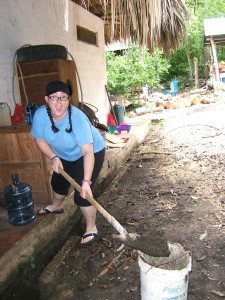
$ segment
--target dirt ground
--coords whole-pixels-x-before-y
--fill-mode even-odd
[[[164,120],[153,120],[150,132],[146,140],[121,167],[120,173],[98,200],[130,233],[134,232],[143,235],[150,231],[161,230],[167,241],[181,244],[192,256],[192,270],[189,277],[188,300],[211,299],[225,299],[225,165],[225,125],[224,121],[225,109],[225,97],[219,97],[215,103],[197,106],[169,112],[164,114]],[[57,272],[58,279],[56,293],[52,299],[109,300],[124,299],[141,300],[140,277],[140,269],[138,263],[138,250],[123,247],[111,237],[117,232],[102,216],[98,215],[98,227],[101,232],[101,239],[89,248],[71,248],[63,263]],[[74,243],[73,238],[69,242]]]
[[[141,235],[157,231],[163,232],[166,240],[172,243],[178,243],[192,254],[192,270],[189,276],[188,300],[211,299],[209,300],[225,299],[225,165],[225,96],[216,98],[215,103],[165,112],[162,119],[158,115],[152,122],[149,134],[145,141],[121,167],[117,177],[113,180],[108,188],[98,199],[102,206],[120,222],[129,233],[137,233]],[[56,275],[55,294],[50,300],[64,299],[89,300],[141,300],[140,268],[138,264],[138,251],[124,246],[111,237],[117,231],[98,213],[97,225],[101,235],[100,240],[88,248],[74,247],[79,239],[75,234],[67,242],[68,252]]]

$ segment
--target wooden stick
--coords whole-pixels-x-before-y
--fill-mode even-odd
[[[109,93],[106,84],[105,87],[108,99],[110,104],[111,110],[114,116],[116,123],[116,125],[118,125],[118,121],[115,113],[111,102]]]
[[[168,152],[154,151],[148,151],[146,152],[142,151],[144,152],[140,151],[139,154],[168,154],[168,155],[173,153]]]
[[[126,250],[125,248],[119,255],[114,258],[113,259],[106,267],[107,268],[103,269],[103,271],[97,276],[100,277],[104,275],[104,274],[108,272],[108,271],[112,266],[122,255]]]
[[[94,198],[87,194],[86,197],[87,200],[103,215],[106,219],[120,234],[125,240],[128,235],[128,233],[122,225],[112,216],[97,202]],[[69,182],[70,182],[72,186],[78,190],[80,193],[82,190],[82,189],[80,185],[67,174],[64,170],[60,168],[59,171],[62,176]]]

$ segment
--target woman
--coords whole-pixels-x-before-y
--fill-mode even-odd
[[[40,215],[45,215],[50,213],[59,214],[63,213],[62,203],[70,188],[70,184],[59,172],[59,168],[62,168],[83,188],[81,193],[75,190],[74,197],[75,203],[79,206],[86,221],[86,230],[81,240],[81,245],[85,246],[91,244],[98,236],[98,231],[96,227],[96,210],[85,198],[86,194],[92,195],[92,188],[98,177],[104,160],[105,152],[105,143],[103,138],[99,132],[90,122],[87,116],[80,110],[69,103],[69,87],[63,81],[50,81],[46,87],[46,94],[45,98],[46,104],[40,107],[35,113],[32,126],[32,133],[40,150],[51,160],[51,166],[54,172],[52,176],[51,183],[53,191],[53,203],[42,209],[37,213]]]

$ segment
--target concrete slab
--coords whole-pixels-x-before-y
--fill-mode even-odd
[[[72,299],[70,300],[75,299],[75,296],[73,292],[70,288],[65,282],[64,287],[56,285],[58,272],[57,271],[64,260],[71,250],[78,246],[78,244],[80,240],[78,236],[71,236],[73,237],[69,238],[63,247],[55,257],[48,265],[42,274],[39,279],[39,283],[40,297],[42,300],[59,299],[65,299],[67,300]]]

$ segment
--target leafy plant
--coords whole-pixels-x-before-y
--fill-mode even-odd
[[[160,82],[165,74],[168,73],[169,65],[167,60],[163,56],[162,52],[158,50],[155,51],[154,55],[150,55],[147,49],[143,47],[139,48],[133,44],[130,49],[124,51],[122,55],[117,55],[113,52],[107,52],[106,56],[107,74],[108,88],[110,92],[115,95],[132,96],[134,95],[136,90],[140,89],[145,86],[152,89],[158,89],[162,88]]]
[[[204,19],[211,18],[223,17],[225,14],[225,4],[224,0],[186,0],[185,2],[189,9],[191,17],[188,26],[188,39],[182,43],[180,45],[179,49],[175,53],[171,53],[170,57],[169,62],[171,66],[170,71],[167,77],[168,81],[172,80],[175,76],[180,77],[179,86],[182,81],[185,86],[185,82],[190,84],[193,83],[194,71],[194,58],[196,57],[198,61],[199,75],[201,77],[209,77],[208,71],[206,67],[208,60],[210,60],[210,48],[204,46]],[[218,60],[225,60],[225,47],[220,45],[217,49],[217,54]]]
[[[194,59],[197,57],[199,77],[205,78],[209,76],[209,71],[207,66],[211,59],[210,54],[210,47],[204,47],[204,19],[211,18],[224,17],[225,13],[225,0],[186,0],[185,2],[188,7],[190,14],[190,20],[187,25],[188,29],[188,38],[182,42],[176,52],[172,51],[169,59],[165,60],[163,53],[156,49],[154,55],[150,55],[146,48],[139,48],[133,44],[131,49],[125,51],[119,56],[112,52],[107,52],[106,55],[108,90],[115,95],[133,96],[136,90],[146,86],[153,91],[162,89],[170,85],[171,81],[178,80],[180,90],[194,85]],[[225,61],[225,46],[217,46],[217,53],[218,61]]]
[[[22,273],[24,275],[29,271],[32,269],[36,269],[34,268],[36,267],[34,261],[35,263],[35,259],[32,255],[30,256],[26,255],[22,255],[22,257],[26,258],[18,267],[19,269]]]

